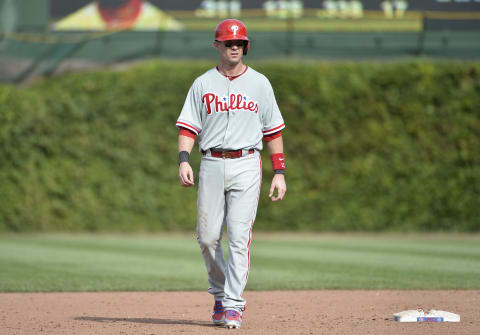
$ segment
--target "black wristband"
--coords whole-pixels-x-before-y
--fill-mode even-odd
[[[285,170],[284,169],[280,169],[278,170],[274,170],[274,174],[280,174],[285,175]]]
[[[186,151],[183,151],[179,152],[179,157],[178,159],[179,165],[184,162],[189,162],[189,160],[190,154]]]

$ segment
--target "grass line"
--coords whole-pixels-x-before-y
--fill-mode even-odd
[[[251,247],[251,269],[247,290],[297,289],[480,289],[480,236],[452,236],[420,235],[394,236],[383,234],[373,236],[363,235],[287,235],[281,236],[256,234]],[[143,235],[105,235],[41,234],[37,235],[0,235],[0,291],[8,292],[63,291],[115,291],[206,290],[208,286],[206,272],[197,242],[193,236],[168,234],[147,236]]]

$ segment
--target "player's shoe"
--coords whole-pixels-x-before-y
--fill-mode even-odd
[[[242,316],[238,311],[234,310],[229,310],[225,311],[225,327],[230,329],[239,328],[241,327],[242,321]]]
[[[213,323],[216,325],[224,325],[225,321],[225,312],[222,303],[222,301],[215,301],[215,304],[213,308],[212,319]]]

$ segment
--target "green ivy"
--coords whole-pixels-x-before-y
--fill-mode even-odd
[[[260,230],[339,231],[480,231],[480,63],[419,61],[392,63],[255,63],[250,65],[270,79],[287,125],[284,136],[287,165],[287,197],[280,203],[271,203],[267,197],[272,175],[267,150],[264,151],[264,179],[256,226]],[[174,125],[193,79],[215,64],[158,61],[148,63],[123,71],[103,71],[72,74],[42,80],[27,88],[0,85],[0,231],[145,231],[194,230],[196,222],[196,189],[180,188],[177,178],[177,130]],[[195,152],[192,164],[197,175],[200,156]]]

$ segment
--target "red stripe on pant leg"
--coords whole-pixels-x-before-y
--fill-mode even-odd
[[[248,254],[248,268],[246,276],[246,280],[248,280],[249,271],[250,267],[250,252],[251,234],[253,228],[254,220],[254,219],[252,219],[251,226],[249,232],[249,239],[247,244]],[[259,156],[260,168],[260,175],[259,186],[257,194],[257,207],[258,209],[258,205],[261,188],[262,178],[262,165],[261,156]],[[257,209],[255,209],[253,218],[254,217],[255,218]]]
[[[249,271],[250,267],[250,248],[249,250],[251,239],[251,233],[254,221],[252,220],[251,226],[249,232],[249,239],[247,244],[248,254],[248,267],[246,275],[246,280],[248,280]]]

